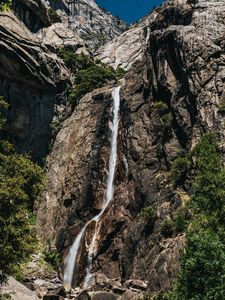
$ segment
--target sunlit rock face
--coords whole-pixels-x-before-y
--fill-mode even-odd
[[[73,29],[75,33],[79,35],[92,49],[96,49],[100,46],[111,40],[125,30],[127,26],[123,21],[113,16],[108,12],[98,6],[94,0],[66,0],[60,1],[48,0],[44,2],[50,7],[57,11],[60,15],[64,23],[69,27]]]

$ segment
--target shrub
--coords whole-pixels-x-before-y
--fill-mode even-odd
[[[189,172],[191,167],[191,163],[189,159],[186,157],[180,157],[176,159],[175,159],[172,165],[171,171],[170,172],[170,176],[174,186],[175,187],[182,185],[185,181],[187,177],[188,172]]]
[[[87,93],[92,91],[97,88],[101,87],[109,81],[112,80],[116,80],[116,76],[114,71],[109,67],[100,65],[95,65],[83,70],[81,70],[76,73],[74,82],[75,86],[71,93],[70,98],[70,100],[72,104],[76,104],[78,99],[85,95]]]
[[[73,73],[75,73],[80,70],[82,69],[86,69],[94,65],[93,61],[89,56],[82,54],[84,53],[79,54],[69,51],[63,48],[61,48],[58,53],[58,55],[62,58],[65,63],[67,67],[71,69]]]
[[[0,300],[5,300],[12,299],[11,295],[9,294],[3,294],[1,295],[0,296]]]
[[[111,67],[105,64],[98,60],[95,61],[90,57],[83,54],[77,54],[70,51],[64,49],[60,49],[58,54],[64,61],[67,67],[71,69],[74,75],[74,81],[73,88],[70,94],[69,99],[72,105],[75,106],[77,103],[78,99],[85,95],[85,94],[103,86],[112,80],[116,80],[124,76],[125,72],[122,68],[118,68],[115,70]]]
[[[0,130],[3,129],[4,125],[6,124],[7,116],[9,105],[6,101],[1,95],[0,98]]]
[[[175,230],[175,225],[173,221],[171,219],[167,219],[162,222],[161,232],[163,235],[163,236],[167,238],[172,236],[173,234],[174,228]]]
[[[153,106],[153,112],[154,112],[160,115],[161,116],[162,116],[168,112],[168,106],[165,102],[159,101],[157,102],[155,102]]]
[[[170,135],[172,126],[173,118],[169,108],[167,104],[161,101],[157,101],[159,102],[155,102],[153,106],[153,113],[155,113],[158,117],[158,122],[156,121],[154,125],[154,130],[158,137],[157,139],[160,140],[161,143],[164,143],[166,139],[167,140]]]
[[[156,212],[154,208],[152,206],[148,206],[148,207],[142,209],[142,216],[147,220],[155,220],[156,216]]]
[[[13,0],[1,0],[0,7],[0,12],[7,11],[5,10],[10,10],[11,9],[12,1]]]
[[[179,209],[176,216],[175,221],[175,225],[177,232],[184,232],[186,229],[188,225],[189,221],[189,216],[187,214],[186,208],[183,207]]]
[[[51,22],[52,23],[62,22],[60,15],[55,10],[51,8],[49,8],[48,11]]]
[[[47,245],[44,251],[43,252],[43,256],[44,260],[48,263],[55,269],[57,269],[59,265],[59,254],[55,248],[51,246],[51,243],[48,239]]]

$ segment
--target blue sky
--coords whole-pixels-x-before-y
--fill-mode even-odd
[[[153,6],[155,6],[159,5],[162,1],[163,0],[96,0],[96,2],[101,5],[100,6],[105,8],[111,12],[114,15],[118,16],[129,23],[133,22],[139,19],[144,16],[151,10]]]

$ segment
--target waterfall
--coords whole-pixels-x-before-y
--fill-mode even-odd
[[[85,225],[76,238],[72,246],[71,247],[66,260],[65,259],[64,280],[64,284],[71,286],[73,279],[73,275],[76,264],[77,256],[83,236],[87,227],[91,222],[95,222],[95,228],[93,236],[91,240],[90,246],[88,248],[88,259],[85,278],[84,282],[84,286],[87,287],[91,283],[92,277],[91,271],[93,258],[96,253],[98,244],[97,243],[97,239],[99,231],[100,224],[99,222],[102,215],[105,211],[113,198],[114,188],[113,184],[116,166],[117,158],[117,141],[119,121],[120,94],[120,86],[115,88],[112,92],[113,104],[113,120],[111,128],[111,134],[110,157],[109,162],[107,183],[107,187],[105,195],[103,202],[102,208],[99,214],[94,217]]]
[[[82,238],[87,226],[90,223],[87,223],[80,232],[77,236],[73,244],[70,249],[66,259],[65,262],[64,276],[63,280],[65,285],[67,285],[71,287],[73,278],[74,270],[76,264],[76,260],[78,252]]]
[[[110,155],[108,172],[107,187],[103,205],[101,212],[98,215],[96,219],[95,230],[89,249],[88,254],[88,263],[86,271],[86,276],[84,282],[84,286],[87,287],[91,283],[92,277],[91,273],[92,265],[93,258],[96,253],[97,249],[97,238],[99,231],[99,225],[100,227],[99,221],[101,216],[104,212],[113,198],[114,188],[113,184],[115,172],[117,157],[117,140],[118,132],[119,118],[120,96],[120,87],[118,87],[113,90],[112,95],[113,101],[113,121],[111,131],[111,140]]]

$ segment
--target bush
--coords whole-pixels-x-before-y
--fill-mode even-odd
[[[51,22],[52,23],[62,22],[60,15],[55,10],[51,8],[49,8],[48,11]]]
[[[7,118],[8,111],[9,105],[6,101],[1,95],[0,97],[0,130],[3,129],[4,125],[5,126]]]
[[[67,67],[70,68],[74,75],[74,86],[70,94],[69,99],[72,105],[75,106],[79,98],[83,97],[87,93],[93,91],[94,89],[102,87],[110,81],[112,80],[116,80],[124,76],[125,72],[122,68],[118,68],[115,70],[111,67],[105,64],[98,60],[95,61],[90,57],[83,54],[77,54],[70,51],[61,48],[58,54],[64,61]]]
[[[87,93],[92,91],[97,88],[104,86],[108,81],[112,80],[116,80],[116,76],[114,71],[109,67],[102,65],[96,65],[92,66],[87,68],[88,69],[78,71],[75,76],[75,80],[74,82],[75,86],[71,93],[70,98],[70,100],[72,104],[76,104],[78,99],[85,95]]]
[[[167,113],[169,108],[168,109],[168,105],[164,102],[160,101],[156,102],[155,102],[153,106],[153,112],[159,114],[161,116],[162,116]]]
[[[187,228],[190,218],[188,215],[187,209],[183,207],[178,210],[175,220],[175,223],[176,231],[181,233],[185,231]]]
[[[171,133],[173,118],[172,114],[167,104],[161,101],[157,101],[159,102],[155,102],[153,106],[153,113],[155,113],[158,117],[158,122],[156,121],[154,125],[154,130],[157,135],[158,135],[157,140],[160,140],[160,144],[161,142],[162,144],[167,140]]]
[[[175,188],[178,186],[182,185],[185,181],[187,177],[188,172],[189,172],[191,167],[191,163],[189,159],[186,157],[180,157],[176,159],[175,159],[172,165],[172,167],[170,173],[171,180],[173,181],[173,184]]]
[[[82,69],[86,69],[94,65],[93,61],[90,57],[83,54],[84,53],[79,54],[69,51],[63,48],[61,48],[58,53],[58,54],[63,60],[68,68],[74,73]]]
[[[12,1],[13,0],[1,0],[0,7],[0,12],[7,11],[5,10],[10,10],[11,9]]]
[[[46,262],[50,264],[53,268],[57,270],[57,269],[59,265],[59,254],[55,248],[51,246],[51,242],[49,241],[48,240],[47,245],[44,251],[43,252],[43,257]]]
[[[173,221],[171,219],[167,219],[162,222],[161,232],[163,235],[163,236],[167,238],[172,236],[173,234],[174,228],[175,230],[175,225]]]
[[[9,295],[11,294],[4,294],[0,295],[0,300],[6,300],[11,299],[13,298]]]
[[[143,217],[147,220],[155,220],[156,216],[156,212],[154,208],[152,206],[148,206],[148,207],[142,209],[142,213],[141,213]]]

